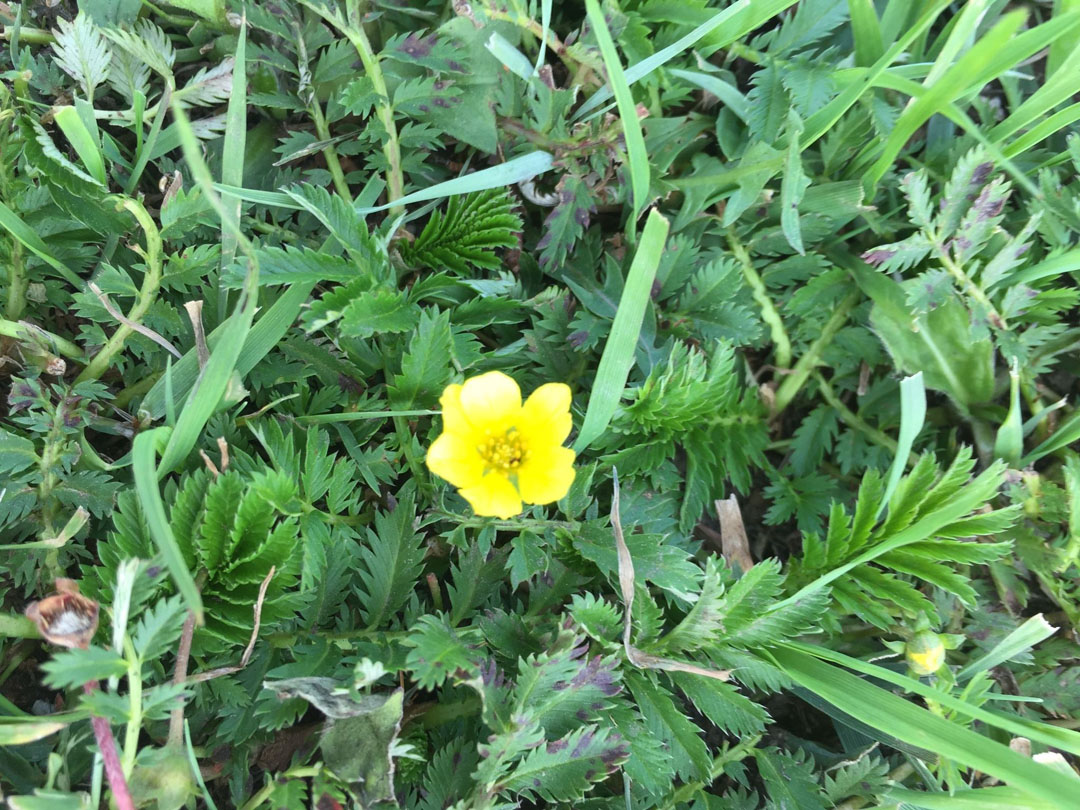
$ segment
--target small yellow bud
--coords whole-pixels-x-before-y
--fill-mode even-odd
[[[905,646],[905,658],[913,673],[919,676],[929,675],[938,671],[944,663],[945,655],[945,648],[939,636],[931,631],[923,631],[916,634]]]

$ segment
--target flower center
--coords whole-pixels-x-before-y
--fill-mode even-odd
[[[518,469],[520,465],[528,456],[528,449],[517,429],[511,429],[502,435],[487,437],[480,445],[478,449],[487,466],[503,474],[509,474]]]

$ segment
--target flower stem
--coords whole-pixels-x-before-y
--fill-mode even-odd
[[[116,806],[120,810],[135,810],[135,806],[128,787],[117,751],[115,741],[107,719],[91,715],[91,722],[97,745],[102,757],[105,771]],[[98,689],[97,681],[91,681],[83,685],[84,694],[91,694]]]
[[[127,316],[128,321],[138,324],[156,300],[160,285],[162,273],[162,244],[159,232],[154,222],[141,203],[131,198],[123,199],[122,207],[127,209],[136,219],[145,233],[146,250],[143,255],[146,262],[146,272],[135,302]],[[108,341],[77,378],[76,382],[99,379],[109,367],[114,356],[121,351],[126,340],[134,330],[131,326],[121,323]]]
[[[780,315],[768,294],[766,286],[753,265],[749,254],[732,227],[728,231],[728,241],[732,251],[741,266],[744,277],[751,289],[753,297],[761,310],[762,318],[769,327],[774,347],[774,362],[777,367],[785,369],[791,366],[791,344]]]

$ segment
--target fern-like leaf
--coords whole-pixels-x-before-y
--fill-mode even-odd
[[[445,212],[435,211],[421,233],[412,244],[402,245],[402,257],[412,266],[436,269],[448,268],[460,274],[467,274],[471,268],[496,269],[500,266],[494,253],[497,248],[516,247],[523,220],[513,211],[513,201],[505,190],[493,189],[449,198]]]

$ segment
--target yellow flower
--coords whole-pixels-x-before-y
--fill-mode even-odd
[[[548,504],[565,496],[574,478],[574,451],[562,446],[572,427],[570,411],[571,393],[567,384],[549,383],[538,387],[523,404],[519,387],[514,380],[501,372],[493,371],[447,386],[441,398],[444,431],[429,448],[426,460],[429,470],[456,487],[478,515],[509,518],[523,511],[523,504]]]

